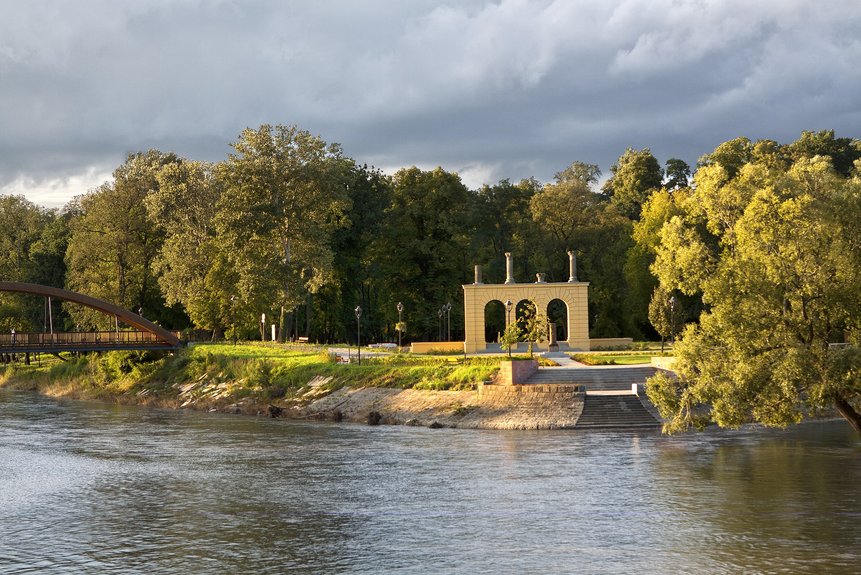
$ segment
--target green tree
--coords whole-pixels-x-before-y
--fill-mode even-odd
[[[30,255],[33,265],[29,281],[37,284],[63,288],[65,284],[66,271],[65,256],[71,231],[69,226],[70,220],[70,214],[66,211],[51,211],[47,212],[48,220],[42,229],[38,240],[31,246]]]
[[[663,189],[653,193],[644,205],[640,219],[633,224],[632,237],[634,241],[627,253],[624,268],[624,277],[629,288],[626,300],[628,315],[642,333],[649,335],[650,333],[649,305],[658,283],[657,279],[650,271],[655,259],[656,248],[660,243],[660,231],[665,223],[672,217],[683,213],[683,206],[690,192],[689,188],[680,188],[673,191]]]
[[[546,186],[531,198],[530,209],[533,219],[545,235],[549,235],[552,244],[545,244],[545,250],[562,253],[579,245],[586,230],[595,224],[598,214],[605,208],[601,196],[591,191],[587,183],[575,178]]]
[[[816,156],[824,156],[829,157],[835,170],[844,177],[848,177],[852,173],[856,161],[861,158],[861,140],[846,138],[836,138],[834,130],[825,130],[818,132],[804,131],[799,139],[788,146],[788,153],[794,162],[804,158],[812,158]]]
[[[521,340],[521,331],[516,321],[509,323],[501,334],[499,340],[501,348],[508,350],[509,357],[511,354],[511,348],[516,346]]]
[[[574,161],[566,168],[562,171],[555,174],[554,178],[558,184],[574,180],[584,183],[588,186],[595,184],[599,181],[601,174],[600,168],[596,165],[578,161]]]
[[[67,283],[70,289],[111,302],[136,312],[140,310],[149,319],[164,322],[173,316],[166,309],[159,289],[153,264],[160,250],[164,236],[162,230],[148,222],[145,205],[146,196],[158,187],[157,175],[164,165],[179,161],[175,155],[152,150],[144,153],[130,154],[125,163],[114,171],[114,181],[76,199],[73,209],[75,214],[70,223],[71,232],[66,257],[68,269]],[[75,323],[82,327],[109,329],[113,319],[83,306],[68,306]]]
[[[57,263],[50,258],[55,254],[56,245],[51,242],[52,235],[59,229],[59,216],[54,212],[43,209],[21,196],[7,195],[0,197],[0,277],[5,281],[12,281],[55,285],[57,271],[51,267]],[[0,332],[15,329],[19,331],[41,329],[44,306],[42,301],[14,294],[0,293]],[[62,282],[62,268],[59,273]]]
[[[310,322],[311,330],[306,334],[324,341],[336,340],[345,341],[355,333],[354,310],[357,304],[362,306],[362,327],[363,339],[374,341],[393,335],[386,330],[398,317],[394,306],[402,295],[389,293],[382,269],[384,263],[374,249],[374,245],[384,234],[387,227],[386,210],[391,202],[391,179],[378,169],[355,165],[348,170],[346,177],[347,207],[344,218],[347,225],[334,231],[332,239],[333,261],[333,281],[323,287],[313,300],[295,309],[296,313],[288,319],[288,326],[292,326],[297,336],[300,321],[304,319],[304,329]]]
[[[780,427],[795,422],[817,410],[832,406],[861,433],[861,353],[856,346],[838,350],[831,345],[848,335],[858,345],[861,304],[856,292],[861,282],[861,183],[857,176],[846,178],[834,170],[829,157],[801,158],[784,170],[773,154],[747,155],[747,161],[731,169],[720,163],[709,161],[695,175],[697,186],[682,216],[675,216],[663,227],[654,268],[664,288],[701,295],[707,309],[701,316],[699,325],[689,325],[676,347],[678,379],[655,377],[646,390],[668,421],[667,431],[676,431],[713,421],[723,426],[736,426],[751,420]],[[739,139],[718,147],[722,154],[729,149],[754,149]]]
[[[524,307],[523,314],[519,319],[521,336],[528,344],[528,354],[532,358],[534,345],[545,341],[548,334],[548,319],[546,315],[538,312],[537,307],[534,300],[529,300]]]
[[[751,160],[754,148],[753,143],[747,138],[741,137],[720,144],[714,151],[701,157],[698,163],[698,175],[702,167],[709,166],[720,166],[724,171],[724,175],[726,179],[731,179],[735,177],[740,168]]]
[[[679,299],[665,289],[658,285],[654,291],[649,306],[649,319],[655,329],[661,337],[661,351],[663,354],[664,348],[664,342],[666,338],[674,338],[679,332],[684,323],[685,315]]]
[[[606,204],[597,212],[595,222],[586,230],[582,242],[577,245],[582,252],[578,260],[578,279],[590,282],[589,297],[589,306],[591,325],[592,337],[618,337],[622,336],[641,337],[636,321],[637,316],[645,316],[645,312],[631,313],[630,287],[624,272],[627,255],[633,244],[631,237],[632,222],[612,205]]]
[[[332,231],[347,224],[344,214],[349,205],[345,187],[345,175],[353,163],[342,156],[341,148],[295,126],[263,125],[256,130],[245,129],[233,146],[235,151],[220,167],[219,178],[225,186],[217,204],[216,229],[221,240],[223,252],[237,279],[235,289],[243,304],[242,323],[259,324],[262,312],[271,317],[280,312],[282,326],[286,311],[304,302],[308,293],[313,293],[332,279],[334,254],[331,248]]]
[[[456,333],[462,322],[462,291],[459,286],[470,280],[469,243],[470,213],[463,208],[471,203],[470,191],[462,184],[458,175],[438,168],[427,172],[413,167],[398,171],[392,178],[392,201],[386,212],[387,228],[375,243],[374,252],[382,263],[381,272],[391,302],[402,301],[408,311],[413,335],[417,338],[435,338],[438,333],[438,309],[447,302],[452,303],[452,331]]]
[[[469,226],[472,243],[470,262],[484,264],[484,276],[490,281],[503,281],[505,274],[504,253],[513,252],[519,256],[515,261],[518,273],[529,268],[532,262],[534,246],[538,243],[538,230],[530,215],[530,202],[542,187],[535,179],[525,179],[516,184],[503,180],[491,186],[484,185],[475,193],[471,195],[472,203]]]
[[[675,158],[667,159],[665,172],[666,180],[664,188],[668,190],[674,190],[687,187],[691,174],[691,170],[688,164],[682,160]]]
[[[578,280],[590,282],[589,302],[592,333],[596,337],[610,336],[615,337],[635,332],[635,327],[626,305],[628,287],[623,272],[626,254],[631,245],[631,221],[620,213],[615,205],[606,201],[601,195],[590,190],[585,182],[575,177],[545,187],[531,198],[530,209],[534,221],[538,228],[538,238],[535,243],[541,251],[532,256],[537,269],[546,270],[549,281],[566,281],[569,273],[566,252],[574,248],[578,254]]]
[[[0,276],[8,281],[20,281],[27,282],[31,279],[33,264],[31,253],[33,246],[37,244],[44,229],[51,219],[51,215],[22,196],[7,195],[0,197]]]
[[[158,186],[147,195],[145,203],[150,221],[164,232],[165,238],[154,264],[160,286],[168,305],[181,304],[196,327],[221,332],[228,323],[234,311],[228,304],[236,279],[235,274],[225,274],[226,267],[216,265],[220,247],[216,229],[216,209],[222,193],[222,186],[215,166],[203,162],[184,161],[167,164],[157,174]]]
[[[611,167],[612,175],[605,183],[602,189],[604,193],[619,210],[623,214],[633,220],[638,219],[642,206],[653,192],[661,188],[663,181],[663,172],[657,160],[648,148],[637,151],[629,147]]]

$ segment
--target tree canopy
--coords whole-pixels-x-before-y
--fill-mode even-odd
[[[662,187],[664,173],[657,160],[648,148],[637,151],[629,147],[625,152],[611,168],[612,175],[604,184],[603,191],[617,207],[622,214],[634,220],[638,219],[643,205],[652,193]]]
[[[695,189],[682,206],[682,214],[672,216],[662,227],[653,269],[663,288],[701,297],[705,309],[697,324],[689,324],[676,348],[678,378],[657,377],[648,385],[648,395],[670,421],[666,429],[675,431],[712,422],[734,427],[750,420],[783,427],[815,412],[832,406],[861,432],[861,352],[857,347],[861,317],[861,186],[856,165],[849,177],[836,170],[831,156],[802,155],[788,161],[775,161],[775,153],[759,153],[766,149],[792,153],[794,144],[782,149],[741,139],[723,144],[703,160],[695,176]]]

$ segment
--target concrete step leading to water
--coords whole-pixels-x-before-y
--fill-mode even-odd
[[[655,419],[643,405],[638,397],[634,395],[591,395],[587,393],[583,410],[575,425],[575,429],[622,428],[645,427],[655,428],[661,425],[659,421]]]

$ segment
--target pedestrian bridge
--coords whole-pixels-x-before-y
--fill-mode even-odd
[[[29,294],[45,297],[47,314],[46,325],[50,326],[48,333],[0,333],[0,353],[13,353],[79,351],[131,350],[156,349],[176,349],[182,344],[178,332],[169,331],[130,311],[103,300],[82,294],[58,288],[19,282],[0,282],[0,292]],[[113,331],[85,332],[54,332],[51,314],[53,299],[76,303],[94,309],[114,318],[117,328]],[[121,323],[131,329],[119,329]]]

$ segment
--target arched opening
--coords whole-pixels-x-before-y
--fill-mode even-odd
[[[524,299],[519,301],[516,306],[516,310],[515,317],[517,322],[522,326],[524,319],[529,315],[534,314],[535,308],[534,304],[528,299]]]
[[[484,315],[485,335],[485,343],[494,343],[499,341],[499,335],[505,330],[505,314],[506,312],[504,304],[498,300],[492,300],[485,305]]]
[[[568,341],[568,335],[567,331],[568,321],[568,308],[564,301],[557,299],[552,299],[548,305],[547,310],[547,316],[550,323],[556,325],[556,341]]]

